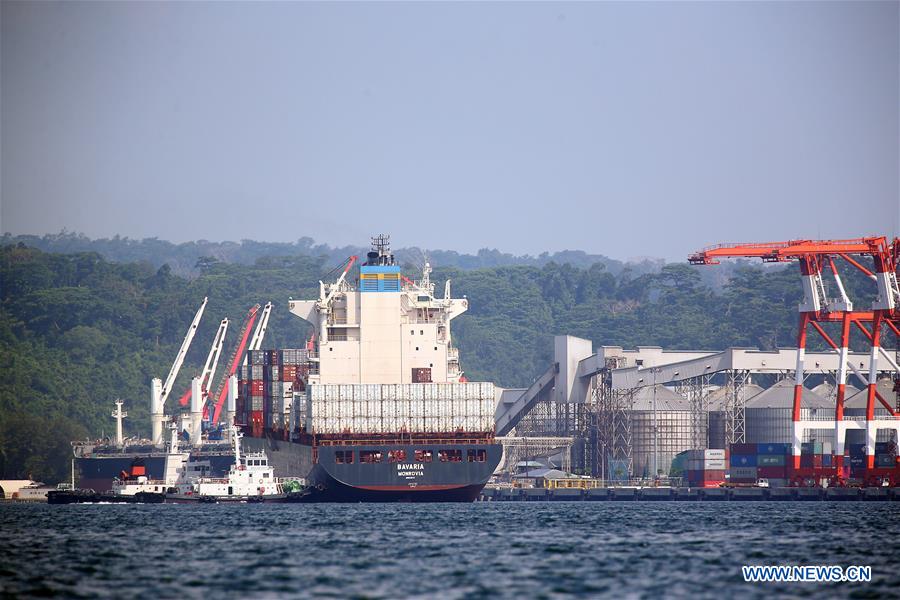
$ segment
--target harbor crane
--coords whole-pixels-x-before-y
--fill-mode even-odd
[[[247,349],[248,351],[259,350],[261,346],[266,333],[270,314],[273,307],[273,303],[269,302],[264,306],[262,315],[257,325]],[[244,354],[243,364],[247,364],[247,355]]]
[[[192,378],[190,388],[181,400],[182,406],[189,397],[190,401],[190,433],[193,446],[202,445],[202,427],[203,417],[209,394],[209,384],[213,381],[229,323],[226,317],[220,323],[200,376]]]
[[[165,412],[165,402],[171,390],[195,335],[204,311],[208,302],[208,297],[204,297],[203,301],[196,313],[190,325],[174,362],[164,383],[159,378],[154,378],[151,382],[151,403],[150,407],[152,430],[152,441],[154,445],[161,446],[163,442],[163,426],[166,419]]]
[[[213,394],[212,388],[229,324],[227,317],[221,321],[200,376],[195,378],[190,387],[180,400],[180,404],[185,407],[190,401],[191,427],[191,435],[196,446],[201,442],[202,421],[208,419],[210,414],[214,416],[213,422],[217,421],[221,406],[227,396],[227,381],[236,369],[237,358],[245,355],[244,346],[247,341],[247,335],[258,313],[259,305],[255,305],[251,310],[243,325],[240,335],[240,340],[230,359],[231,369],[223,374]],[[263,309],[262,315],[256,323],[256,327],[247,349],[256,349],[260,347],[265,334],[272,306],[270,301]],[[215,411],[211,413],[209,400],[218,398]]]
[[[214,379],[215,373],[223,346],[229,323],[229,319],[225,318],[220,322],[219,327],[215,335],[202,371],[199,377],[202,391],[204,399],[208,397],[210,384]],[[181,406],[186,406],[190,399],[192,391],[190,387],[182,396],[179,401]]]
[[[211,420],[212,424],[218,423],[225,401],[228,389],[226,383],[230,377],[234,375],[244,356],[244,353],[250,340],[250,332],[254,325],[259,314],[260,305],[256,304],[248,311],[241,328],[239,335],[239,341],[229,358],[228,366],[215,393],[216,402]],[[209,411],[208,405],[204,412],[208,415]],[[267,305],[271,311],[271,302]]]
[[[801,415],[807,330],[811,326],[840,357],[837,375],[838,385],[834,420],[831,424],[835,431],[834,462],[837,480],[843,478],[843,459],[846,430],[863,429],[866,433],[866,466],[871,477],[879,475],[873,463],[877,429],[894,429],[900,439],[900,415],[876,389],[877,364],[880,357],[888,362],[896,373],[900,373],[900,365],[882,347],[882,330],[886,325],[900,340],[900,292],[897,270],[900,259],[900,237],[891,241],[883,236],[840,240],[797,240],[782,242],[739,244],[723,244],[706,248],[689,256],[688,261],[696,265],[718,265],[721,258],[759,258],[766,262],[799,262],[804,296],[799,308],[796,369],[792,416],[793,425],[792,464],[796,478],[817,475],[800,469],[801,444],[805,431],[819,429],[828,422],[801,420]],[[877,295],[869,311],[857,310],[846,292],[836,264],[839,259],[844,260],[876,283]],[[844,420],[844,406],[848,368],[868,384],[865,422]],[[869,371],[866,378],[848,358],[852,326],[860,330],[870,348]],[[839,295],[835,298],[828,298],[822,274],[831,272]],[[823,329],[822,323],[839,323],[842,329],[838,344]],[[874,419],[876,399],[884,406],[890,415],[890,419]],[[859,261],[871,260],[875,268],[869,269]]]

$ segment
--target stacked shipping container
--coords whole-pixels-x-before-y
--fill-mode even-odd
[[[864,443],[862,444],[848,444],[847,447],[849,461],[845,459],[845,465],[849,464],[850,477],[863,477],[866,473],[866,447]],[[895,443],[891,442],[878,442],[875,446],[875,469],[893,468],[900,465],[898,464],[897,447]]]
[[[784,443],[772,443],[748,444],[732,444],[730,456],[729,477],[729,482],[739,484],[746,483],[755,484],[761,477],[777,483],[788,478],[787,468],[791,445]]]
[[[690,487],[716,487],[725,481],[726,468],[726,451],[722,449],[708,449],[704,450],[689,450],[684,453],[686,457],[683,478]]]
[[[486,433],[494,431],[495,391],[492,383],[457,383],[451,384],[417,383],[413,384],[344,384],[312,385],[307,389],[305,419],[307,433],[322,435],[388,435],[396,433],[454,433],[461,432]]]
[[[248,361],[239,370],[239,391],[236,409],[239,421],[247,426],[255,437],[260,437],[264,430],[286,433],[289,429],[293,395],[295,390],[302,388],[302,377],[308,372],[309,364],[308,352],[303,349],[284,349],[282,350],[256,350],[248,352]]]
[[[731,451],[729,478],[732,483],[752,483],[760,479],[768,479],[773,486],[790,479],[791,445],[783,443],[772,444],[732,444]],[[831,442],[804,442],[801,446],[800,464],[802,469],[830,469],[833,465],[833,451]],[[849,477],[864,477],[866,468],[865,444],[846,444],[847,455],[843,464],[849,469]],[[893,468],[897,463],[897,450],[894,442],[878,442],[875,451],[875,468]]]

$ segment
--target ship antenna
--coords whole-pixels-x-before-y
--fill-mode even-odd
[[[169,423],[168,427],[170,431],[169,453],[173,454],[177,453],[179,448],[178,441],[178,426],[173,420]]]
[[[422,287],[429,291],[431,287],[430,276],[432,269],[429,262],[425,262],[422,271]]]
[[[373,251],[377,252],[377,257],[379,265],[393,265],[393,256],[390,252],[390,235],[383,234],[379,234],[371,238]]]
[[[235,464],[238,469],[241,464],[241,455],[240,451],[241,439],[243,436],[236,426],[233,423],[230,427],[234,443],[235,460]]]

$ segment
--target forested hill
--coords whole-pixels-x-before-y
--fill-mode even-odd
[[[341,247],[319,244],[309,237],[304,237],[293,243],[260,242],[251,240],[236,242],[214,242],[202,240],[177,244],[156,238],[134,239],[117,236],[110,238],[92,239],[82,234],[64,232],[40,236],[4,234],[0,241],[1,245],[22,244],[48,252],[61,253],[96,252],[108,260],[119,262],[147,262],[156,267],[168,264],[175,275],[194,276],[200,273],[197,266],[201,258],[212,259],[222,262],[252,265],[260,258],[278,256],[306,256],[322,258],[326,264],[338,264],[351,255],[365,255],[369,247],[345,246]],[[585,268],[600,262],[612,273],[617,274],[627,268],[636,273],[658,272],[664,262],[660,259],[647,258],[625,262],[576,250],[540,254],[536,256],[523,255],[517,256],[494,249],[481,249],[475,254],[463,254],[450,250],[424,250],[416,247],[394,248],[398,260],[422,266],[426,256],[433,264],[464,269],[486,268],[504,266],[542,266],[552,262]]]
[[[306,324],[286,311],[287,298],[314,298],[318,292],[318,280],[335,265],[323,257],[302,256],[257,259],[254,265],[205,262],[199,275],[189,279],[174,275],[168,264],[158,268],[146,262],[112,263],[95,253],[51,254],[19,244],[0,247],[0,462],[0,476],[19,476],[24,469],[49,480],[66,469],[69,438],[113,430],[110,412],[115,398],[126,400],[128,433],[148,434],[149,379],[166,376],[196,308],[207,295],[209,304],[170,401],[187,389],[190,376],[200,370],[219,321],[226,316],[232,321],[228,343],[233,345],[239,324],[251,305],[272,301],[275,305],[264,347],[298,347],[309,333]],[[589,338],[597,345],[659,345],[674,349],[717,349],[735,345],[767,348],[792,345],[800,288],[795,269],[779,270],[739,269],[719,294],[700,282],[700,270],[720,268],[667,265],[660,272],[637,275],[627,270],[613,275],[600,262],[584,268],[550,262],[542,266],[510,266],[478,269],[438,268],[431,278],[439,284],[451,277],[454,296],[468,296],[471,310],[454,321],[454,339],[469,379],[493,381],[505,387],[525,387],[551,363],[552,335],[564,333]],[[870,297],[853,290],[870,288],[867,281],[851,276],[846,284],[861,302]]]

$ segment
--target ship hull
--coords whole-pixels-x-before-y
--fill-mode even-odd
[[[165,503],[182,504],[205,504],[234,503],[248,503],[252,504],[261,503],[285,503],[288,495],[282,494],[274,494],[258,496],[205,496],[199,495],[193,496],[170,494],[165,497]]]
[[[131,495],[125,495],[102,493],[81,489],[77,490],[59,491],[53,490],[48,493],[47,499],[49,504],[70,504],[93,503],[104,503],[151,504],[164,503],[166,498],[164,493],[141,492]]]
[[[317,462],[307,477],[309,488],[300,501],[307,502],[471,502],[476,499],[498,465],[502,455],[502,447],[497,444],[455,444],[443,442],[436,444],[371,445],[341,445],[321,446],[317,448]],[[415,457],[424,450],[431,450],[429,461],[417,461]],[[360,457],[380,456],[380,462],[364,462]],[[443,453],[462,460],[440,460]],[[399,455],[407,457],[391,461],[390,457]],[[352,462],[347,463],[348,452],[352,452]]]

